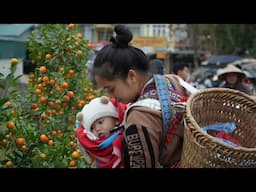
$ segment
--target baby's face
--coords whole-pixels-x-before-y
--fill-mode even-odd
[[[101,118],[96,120],[92,125],[91,132],[97,137],[101,137],[110,135],[110,131],[117,125],[117,119],[112,117],[103,117]]]

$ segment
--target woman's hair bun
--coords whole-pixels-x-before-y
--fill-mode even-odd
[[[128,47],[129,42],[131,41],[133,37],[132,33],[126,26],[122,25],[118,24],[120,25],[116,25],[114,28],[115,35],[109,40],[118,47]]]

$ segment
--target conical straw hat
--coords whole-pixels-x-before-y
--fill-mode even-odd
[[[233,65],[228,65],[220,71],[218,75],[218,79],[223,80],[228,73],[237,73],[240,78],[244,78],[246,76],[244,72],[243,72],[238,68]]]

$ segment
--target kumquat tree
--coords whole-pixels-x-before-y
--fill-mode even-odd
[[[19,76],[15,78],[14,74],[18,62],[16,58],[11,59],[10,69],[10,73],[5,79],[5,84],[0,84],[0,88],[5,93],[0,99],[0,167],[27,168],[55,168],[78,167],[91,167],[84,159],[79,150],[74,132],[75,130],[75,120],[77,112],[81,110],[83,106],[95,97],[102,94],[101,90],[93,89],[92,83],[88,78],[88,74],[86,64],[91,46],[88,40],[84,39],[81,34],[78,27],[74,24],[65,25],[54,24],[52,25],[41,25],[39,39],[37,34],[33,32],[27,43],[27,48],[30,53],[30,58],[36,66],[35,72],[30,74],[26,94],[22,95],[15,87]],[[0,74],[0,81],[4,75]]]

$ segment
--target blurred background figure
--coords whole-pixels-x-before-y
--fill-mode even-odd
[[[249,79],[251,83],[250,89],[251,87],[251,93],[252,95],[256,96],[256,78],[252,78],[250,79]],[[256,97],[255,97],[255,98],[256,98]]]
[[[199,83],[196,81],[192,79],[191,79],[189,67],[187,64],[183,63],[174,63],[172,67],[172,72],[177,75],[192,86],[198,89],[200,89]]]
[[[213,87],[212,78],[212,74],[207,74],[206,77],[203,82],[204,88],[212,88]]]
[[[88,79],[91,80],[93,80],[93,64],[96,57],[97,52],[93,50],[90,50],[88,60],[86,65],[87,65],[88,74],[86,75],[88,75]]]
[[[218,79],[223,81],[219,86],[219,87],[235,89],[241,91],[250,95],[251,95],[251,92],[248,87],[247,87],[242,83],[246,76],[246,75],[242,70],[237,67],[233,65],[227,65],[225,68],[221,69],[220,70],[218,74]]]
[[[163,61],[159,59],[152,59],[151,61],[150,59],[149,66],[149,71],[153,74],[159,74],[163,75],[165,72],[165,65]]]
[[[185,81],[189,81],[190,77],[190,73],[188,65],[187,65],[184,63],[174,63],[172,69],[173,73],[177,75],[183,79]]]
[[[256,79],[252,74],[252,73],[246,70],[244,70],[240,69],[245,73],[246,77],[242,82],[245,87],[248,87],[249,91],[250,91],[250,95],[256,95]]]

